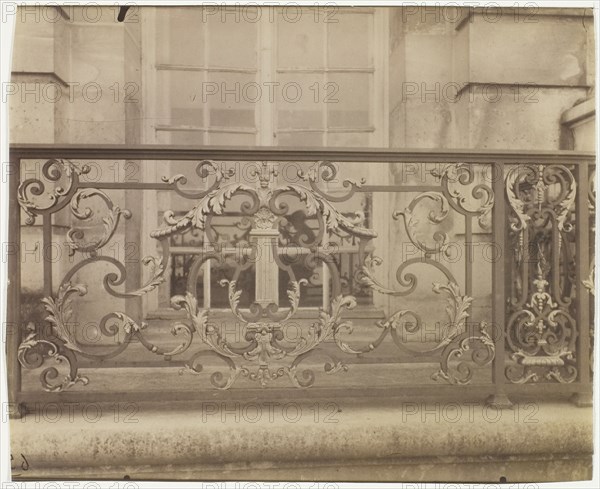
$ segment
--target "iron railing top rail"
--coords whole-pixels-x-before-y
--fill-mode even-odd
[[[211,159],[216,160],[255,160],[306,161],[323,160],[349,162],[421,162],[425,163],[440,162],[495,163],[526,163],[555,164],[559,163],[578,164],[593,163],[596,158],[595,153],[569,150],[533,151],[524,151],[465,149],[406,149],[384,148],[288,148],[259,146],[251,147],[207,146],[139,145],[54,144],[13,144],[10,148],[10,160],[14,161],[19,159],[52,158],[80,159],[183,160]]]

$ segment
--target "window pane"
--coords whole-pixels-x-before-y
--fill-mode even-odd
[[[258,124],[261,104],[272,105],[270,91],[274,90],[275,108],[263,112],[273,117],[274,144],[281,146],[321,146],[326,143],[338,146],[367,146],[372,138],[369,134],[353,130],[368,128],[374,124],[372,112],[373,73],[335,73],[335,68],[373,68],[373,45],[374,15],[372,11],[355,9],[350,14],[346,8],[335,13],[333,22],[327,22],[318,10],[293,8],[278,9],[274,27],[270,21],[264,47],[273,49],[272,79],[279,84],[273,89],[262,85],[261,69],[270,65],[259,66],[259,23],[250,20],[268,17],[266,10],[252,15],[244,12],[257,10],[252,7],[205,13],[200,8],[188,7],[165,8],[157,8],[157,64],[181,64],[210,67],[214,71],[157,70],[157,124],[213,128],[214,133],[184,132],[162,135],[157,131],[157,141],[165,139],[174,144],[256,145],[260,140],[258,132],[271,124]],[[256,130],[255,134],[219,132],[220,128],[240,128]],[[252,71],[248,74],[213,69],[219,67]],[[324,134],[330,128],[343,128],[351,132]],[[314,70],[314,73],[284,72],[296,68]],[[325,73],[324,68],[334,68],[333,72]]]
[[[338,13],[337,18],[338,22],[327,23],[328,33],[328,51],[329,67],[347,67],[362,68],[372,66],[372,47],[371,45],[373,14]]]
[[[323,146],[323,133],[294,132],[296,133],[278,133],[276,136],[277,145],[280,146]]]
[[[254,134],[221,133],[209,133],[208,137],[209,141],[208,144],[212,145],[225,146],[252,146],[256,145],[256,135]]]
[[[203,144],[203,135],[202,131],[171,131],[170,134],[170,140],[171,144],[178,145],[194,145],[199,146]]]
[[[208,66],[215,67],[247,68],[256,69],[257,63],[257,37],[258,23],[252,23],[243,19],[252,17],[245,15],[236,17],[233,13],[229,15],[223,15],[219,14],[207,16],[209,54],[208,55]],[[239,14],[240,9],[236,8]]]
[[[156,142],[159,144],[190,145],[196,145],[198,146],[204,144],[203,137],[203,131],[184,131],[162,130],[156,130]]]
[[[370,108],[372,97],[372,93],[370,80],[372,75],[361,73],[332,73],[329,77],[329,81],[335,84],[338,90],[335,96],[337,102],[327,104],[328,116],[328,127],[341,127],[345,128],[362,127],[367,126],[371,123],[370,118]]]
[[[324,75],[316,72],[315,74],[280,74],[278,78],[279,84],[276,88],[277,100],[277,128],[282,129],[314,129],[323,127],[323,83]]]
[[[211,92],[206,92],[206,98],[208,105],[210,126],[225,127],[236,127],[255,128],[255,112],[261,97],[257,97],[257,91],[260,87],[255,80],[255,75],[225,72],[209,73],[209,81],[214,85],[211,85]]]
[[[324,23],[315,21],[313,12],[306,10],[296,10],[302,14],[279,12],[277,25],[278,39],[276,48],[278,52],[278,68],[324,68]]]
[[[328,133],[328,146],[349,147],[368,147],[370,140],[370,133]]]
[[[203,109],[201,88],[202,86],[202,73],[187,71],[161,71],[157,72],[157,91],[163,102],[163,106],[159,111],[159,124],[186,125],[203,126]]]
[[[159,6],[156,10],[157,39],[156,43],[157,57],[157,64],[178,64],[202,66],[204,62],[202,9],[197,7],[179,7],[173,8]]]

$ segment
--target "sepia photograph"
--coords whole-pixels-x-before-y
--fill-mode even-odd
[[[338,489],[376,486],[415,489],[495,488],[598,487],[596,343],[596,138],[597,4],[593,2],[477,2],[119,2],[1,1],[1,271],[2,363],[1,489],[192,487],[206,489]]]

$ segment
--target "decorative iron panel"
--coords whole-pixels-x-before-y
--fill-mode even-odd
[[[43,247],[63,238],[67,252],[58,265],[45,257],[39,265],[43,270],[42,296],[22,290],[21,323],[26,331],[16,353],[22,367],[37,372],[43,389],[50,392],[90,389],[101,366],[118,367],[117,358],[136,359],[140,348],[177,367],[176,373],[197,375],[200,387],[224,390],[241,385],[276,386],[310,387],[324,382],[323,374],[348,376],[368,365],[358,384],[370,385],[388,363],[401,366],[397,374],[387,374],[385,385],[397,378],[400,386],[427,383],[494,385],[503,393],[503,380],[491,375],[501,367],[509,384],[542,382],[576,383],[582,363],[577,350],[582,337],[577,323],[580,290],[593,291],[593,267],[578,263],[575,228],[589,225],[578,220],[575,164],[506,164],[502,188],[494,181],[495,163],[440,162],[438,158],[417,163],[372,161],[359,168],[343,162],[303,160],[292,179],[288,173],[294,158],[240,161],[230,165],[220,160],[189,161],[190,175],[168,175],[168,167],[156,164],[160,181],[98,181],[90,178],[95,162],[56,158],[40,162],[40,176],[22,179],[15,196],[22,210],[23,229],[41,227]],[[161,223],[154,226],[135,196],[144,192],[157,196]],[[130,259],[110,254],[112,244],[131,236],[140,246]],[[496,321],[494,296],[506,286],[506,324]],[[99,341],[94,345],[82,338],[83,319],[94,324]],[[506,236],[499,236],[493,220],[507,208]],[[151,331],[168,328],[174,340],[161,343]],[[491,284],[501,266],[505,266],[506,284]],[[167,302],[153,312],[149,304],[162,293]],[[101,317],[87,317],[86,307],[92,304]],[[590,186],[590,213],[593,217],[594,189]],[[159,208],[166,202],[177,202],[175,209]],[[141,248],[157,252],[140,256]],[[507,355],[496,355],[500,343]],[[223,328],[236,331],[234,340]],[[485,255],[480,249],[500,251]],[[199,178],[204,186],[191,183]]]

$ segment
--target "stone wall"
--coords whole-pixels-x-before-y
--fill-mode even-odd
[[[141,29],[139,17],[130,17],[127,22],[116,22],[118,9],[114,7],[48,7],[20,7],[17,13],[12,72],[13,93],[9,99],[10,139],[13,143],[141,144],[142,93],[141,88]],[[41,217],[35,225],[22,228],[23,240],[29,253],[24,257],[22,274],[27,292],[36,295],[41,293],[42,273],[40,258],[44,252],[42,242]],[[89,179],[121,181],[137,162],[94,162]],[[66,256],[68,249],[64,244],[71,217],[67,208],[53,216],[53,242],[57,243],[56,252]],[[125,226],[119,226],[114,238],[114,251],[123,254],[133,232],[136,242],[139,225],[133,217]],[[101,317],[102,306],[91,291],[81,300],[83,316]],[[112,200],[122,208],[128,208],[138,215],[139,199],[133,201],[121,190],[106,191]],[[61,259],[53,267],[53,290],[57,288],[59,282],[73,262],[66,264]],[[25,163],[22,168],[29,178],[40,177],[42,161]],[[102,229],[101,219],[77,223],[88,233],[95,233]],[[86,283],[98,283],[99,269],[81,272],[77,278]],[[106,212],[99,198],[91,198],[88,205],[102,216]],[[128,276],[137,281],[137,265]],[[110,268],[103,273],[115,271]]]
[[[590,9],[540,9],[536,11],[507,9],[433,9],[429,7],[409,7],[402,9],[390,9],[389,19],[390,25],[389,81],[390,89],[390,146],[414,148],[458,148],[532,150],[573,149],[580,146],[560,122],[564,112],[593,96],[594,66],[593,17]]]

